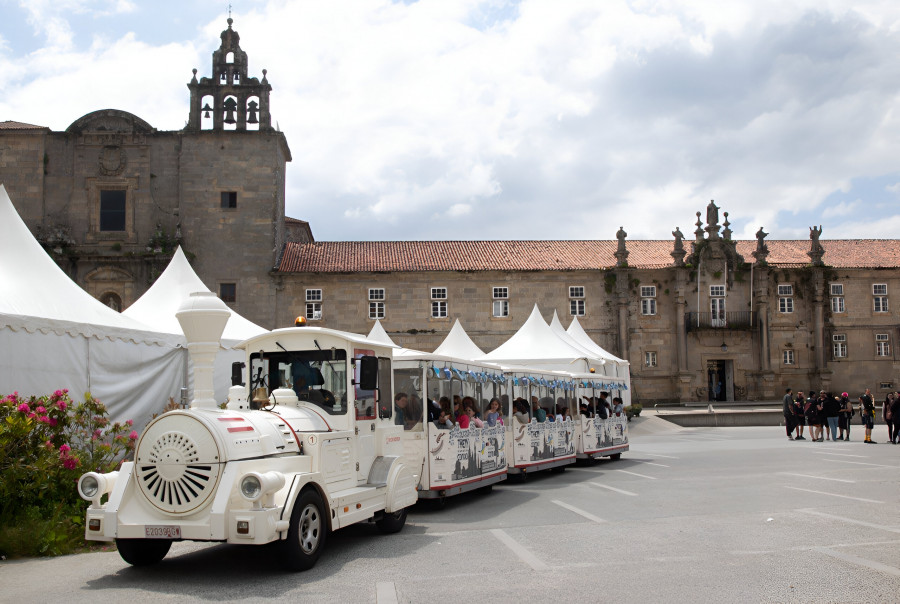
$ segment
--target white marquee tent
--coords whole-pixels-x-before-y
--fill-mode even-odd
[[[182,329],[175,315],[181,305],[190,298],[190,294],[196,292],[210,292],[191,266],[180,246],[176,250],[168,266],[149,289],[122,314],[149,326],[153,330],[183,337]],[[231,310],[231,314],[223,332],[220,351],[215,360],[215,400],[222,402],[226,400],[230,383],[231,363],[244,361],[245,354],[243,350],[234,348],[240,342],[268,331]],[[185,381],[191,386],[191,373],[186,371]]]
[[[607,362],[612,368],[615,358],[598,346],[593,350],[576,342],[573,338],[562,336],[543,319],[536,304],[531,315],[517,332],[497,348],[478,359],[504,365],[518,365],[587,375],[593,368],[598,378],[613,378],[611,382],[626,384],[622,394],[626,402],[630,401],[629,379],[615,371],[605,373],[601,368],[606,368]]]
[[[458,319],[456,319],[452,328],[441,344],[434,350],[435,354],[466,359],[474,359],[483,357],[484,353],[470,338],[460,323]]]
[[[519,330],[505,342],[492,351],[480,357],[481,360],[504,364],[526,365],[531,367],[580,373],[587,373],[592,366],[601,364],[599,359],[595,359],[583,349],[563,340],[554,332],[541,315],[536,304],[531,314]]]
[[[108,308],[75,284],[56,264],[34,238],[16,211],[4,187],[0,183],[0,284],[3,294],[0,298],[0,393],[8,394],[17,391],[22,396],[47,394],[66,387],[76,401],[87,391],[106,405],[113,420],[133,419],[140,426],[164,406],[170,397],[178,397],[182,386],[186,353],[183,336],[156,333],[142,323]]]
[[[375,323],[369,333],[367,338],[378,342],[395,346],[396,345],[385,331],[379,320],[376,319]]]

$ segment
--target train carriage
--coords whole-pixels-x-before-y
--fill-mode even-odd
[[[439,498],[489,486],[506,478],[507,460],[506,432],[502,410],[498,415],[499,421],[488,417],[490,402],[503,396],[505,381],[500,367],[431,354],[405,350],[395,355],[394,365],[395,397],[395,417],[404,417],[404,454],[411,467],[420,468],[419,498]],[[473,409],[473,420],[465,428],[455,421],[457,412],[464,412],[467,405]],[[451,422],[441,421],[441,414]]]

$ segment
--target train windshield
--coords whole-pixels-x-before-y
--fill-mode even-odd
[[[330,349],[268,353],[255,353],[251,355],[251,391],[265,387],[269,393],[278,388],[289,388],[294,390],[300,400],[313,402],[331,415],[345,414],[347,410],[347,351]]]

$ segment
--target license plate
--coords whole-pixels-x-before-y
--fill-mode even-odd
[[[179,526],[145,526],[145,537],[149,539],[181,539],[181,531]]]

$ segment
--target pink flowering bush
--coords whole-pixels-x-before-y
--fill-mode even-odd
[[[113,470],[133,451],[138,434],[131,428],[133,421],[110,423],[105,406],[87,393],[83,402],[73,403],[66,390],[58,390],[51,395],[25,398],[15,393],[0,398],[0,484],[0,554],[8,556],[25,555],[54,555],[67,552],[83,544],[85,502],[77,494],[76,481],[86,471],[108,472]]]

